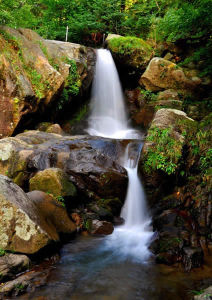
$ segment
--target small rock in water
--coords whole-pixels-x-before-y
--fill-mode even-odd
[[[113,225],[112,224],[112,223],[105,221],[93,220],[92,223],[92,229],[91,233],[94,234],[102,234],[107,235],[112,234],[112,233],[114,229]]]

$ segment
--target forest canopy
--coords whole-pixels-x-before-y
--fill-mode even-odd
[[[212,69],[209,62],[209,55],[212,51],[211,31],[212,25],[212,0],[115,0],[45,0],[0,0],[0,23],[14,28],[25,27],[35,30],[45,38],[52,39],[65,40],[65,35],[66,27],[69,26],[69,41],[86,44],[88,40],[88,36],[93,33],[113,33],[128,36],[135,36],[158,41],[166,41],[197,45],[197,50],[192,57],[194,61],[201,60],[202,58],[206,61],[203,72],[207,74],[211,73]]]

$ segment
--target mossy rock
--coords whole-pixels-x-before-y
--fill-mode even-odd
[[[111,39],[108,40],[108,47],[111,51],[117,58],[119,60],[132,67],[144,69],[147,65],[151,58],[153,50],[151,46],[145,41],[143,39],[129,36],[125,37],[115,37]]]
[[[37,190],[52,194],[56,197],[63,196],[75,196],[76,194],[76,189],[72,182],[70,182],[67,175],[61,169],[57,168],[49,168],[39,172],[33,177],[29,180],[30,186],[30,191]]]

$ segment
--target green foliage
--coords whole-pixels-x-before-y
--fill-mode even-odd
[[[72,95],[73,96],[77,96],[79,93],[81,85],[81,82],[80,77],[77,71],[77,66],[75,61],[65,58],[66,63],[70,65],[69,74],[66,80],[65,84],[65,88],[64,88],[61,96],[58,102],[58,109],[61,110],[64,106],[67,102],[68,103]]]
[[[150,129],[148,134],[147,141],[152,142],[152,147],[150,147],[145,155],[144,160],[144,166],[145,170],[149,173],[156,170],[160,170],[163,171],[169,175],[173,174],[176,170],[178,161],[181,156],[181,147],[182,145],[180,141],[176,141],[171,135],[172,128],[162,129],[155,127]]]
[[[6,253],[6,251],[0,248],[0,257],[5,255]]]
[[[65,199],[61,196],[57,196],[56,199],[64,208],[65,206]]]
[[[157,95],[150,91],[146,90],[141,90],[141,92],[140,92],[143,97],[147,103],[149,102],[153,102],[157,100]]]
[[[211,0],[193,0],[195,1],[188,2],[178,1],[174,7],[168,9],[164,17],[160,21],[158,27],[158,31],[160,31],[160,36],[169,41],[174,42],[181,39],[196,40],[206,37],[208,37],[208,35],[212,26],[212,19],[211,14],[212,8],[212,4]]]

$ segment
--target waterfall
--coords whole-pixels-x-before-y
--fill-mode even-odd
[[[91,108],[91,114],[89,118],[89,127],[87,131],[90,135],[121,139],[133,139],[127,146],[123,157],[120,164],[127,170],[129,180],[127,194],[124,205],[122,209],[121,216],[125,221],[124,225],[117,227],[111,236],[107,237],[105,243],[106,248],[111,249],[123,259],[130,257],[132,259],[144,262],[148,258],[150,254],[148,247],[152,234],[149,228],[151,221],[147,211],[144,191],[137,173],[139,156],[142,146],[140,138],[142,137],[137,131],[130,128],[127,119],[127,114],[124,102],[124,98],[117,70],[111,54],[109,50],[101,49],[97,51],[97,59],[95,75],[92,89]]]
[[[97,52],[97,58],[94,81],[93,83],[91,97],[91,114],[88,121],[89,123],[89,127],[87,131],[90,135],[114,138],[131,138],[136,137],[137,134],[135,130],[133,130],[128,127],[127,114],[126,109],[124,103],[124,97],[118,73],[114,62],[111,54],[109,50],[99,49]]]
[[[136,144],[137,148],[137,157],[133,159],[131,156],[132,146],[136,145],[130,142],[126,149],[125,153],[124,166],[127,171],[129,180],[128,188],[126,197],[124,205],[121,212],[121,216],[125,221],[125,227],[129,228],[132,227],[139,226],[145,223],[149,220],[146,205],[145,194],[140,180],[138,176],[138,161],[142,145],[140,143]]]

